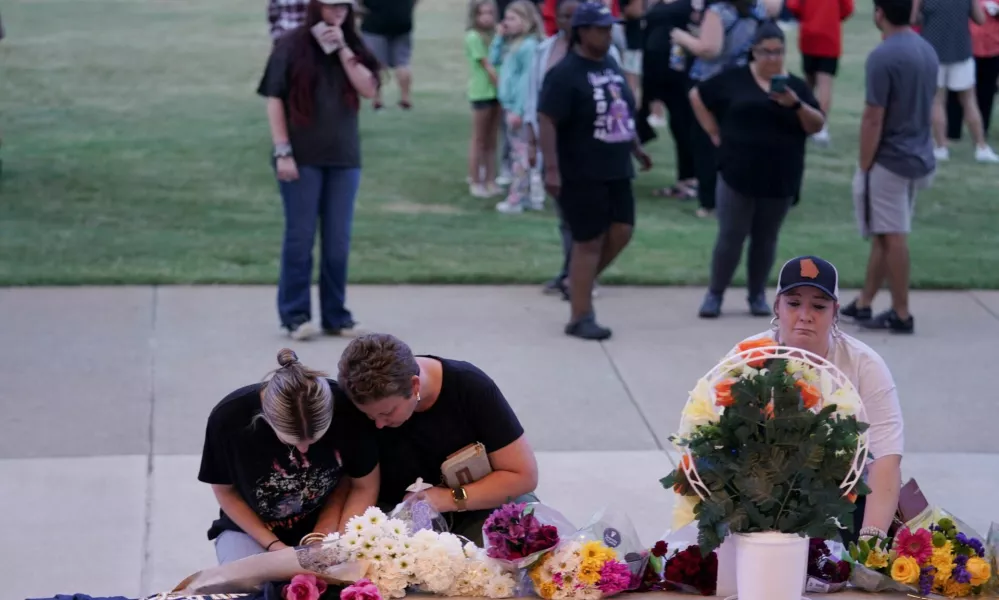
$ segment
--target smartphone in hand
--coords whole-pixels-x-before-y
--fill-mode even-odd
[[[324,32],[331,27],[331,26],[322,21],[317,22],[311,29],[311,33],[319,44],[325,54],[330,54],[340,47],[337,43],[332,45],[324,42],[323,37]]]
[[[783,93],[787,88],[787,83],[788,79],[786,75],[776,75],[771,79],[770,90],[771,93]]]

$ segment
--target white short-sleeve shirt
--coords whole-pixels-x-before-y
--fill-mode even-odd
[[[872,459],[893,455],[903,456],[904,442],[903,417],[895,383],[886,363],[872,348],[851,336],[840,333],[833,337],[826,359],[842,371],[851,382],[862,400],[869,422],[868,436],[869,452]],[[746,339],[751,340],[774,336],[773,332],[768,331]]]

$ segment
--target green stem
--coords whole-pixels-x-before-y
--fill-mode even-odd
[[[792,478],[789,489],[782,502],[774,523],[775,528],[779,529],[779,520],[786,504],[795,489],[795,482],[799,475],[796,475]]]

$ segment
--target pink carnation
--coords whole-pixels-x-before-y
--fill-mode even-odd
[[[316,575],[308,574],[295,575],[288,586],[283,589],[282,594],[284,600],[318,600],[322,594],[326,591],[327,585],[324,581],[317,579]]]
[[[629,588],[631,581],[631,571],[627,565],[615,560],[610,560],[605,563],[601,569],[600,574],[601,578],[597,586],[602,593],[607,596],[621,592]]]
[[[367,579],[361,579],[341,591],[340,600],[383,600],[377,586]]]

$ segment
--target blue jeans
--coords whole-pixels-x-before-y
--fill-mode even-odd
[[[291,329],[311,320],[311,286],[313,267],[313,249],[317,227],[321,224],[320,265],[320,289],[321,327],[332,330],[353,326],[352,314],[345,308],[346,285],[354,203],[362,171],[358,168],[316,167],[299,165],[299,179],[291,182],[279,181],[279,190],[284,204],[285,226],[278,296],[278,307],[281,324],[285,327]]]

